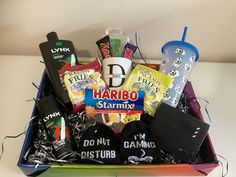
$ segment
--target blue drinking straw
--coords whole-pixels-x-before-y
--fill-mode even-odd
[[[186,35],[187,31],[187,26],[185,26],[184,31],[182,37],[182,42],[186,41],[185,40]]]

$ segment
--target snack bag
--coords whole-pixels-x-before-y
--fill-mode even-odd
[[[87,114],[88,121],[95,119],[95,121],[103,123],[112,128],[115,133],[119,133],[123,130],[124,125],[132,121],[140,120],[140,115],[143,111],[144,107],[144,98],[145,94],[144,91],[140,91],[116,90],[108,90],[110,89],[98,90],[86,89],[85,92],[86,116]]]
[[[60,77],[61,82],[65,90],[66,90],[66,88],[64,84],[64,76],[65,74],[70,72],[82,70],[89,69],[94,69],[96,71],[101,73],[101,64],[99,60],[100,59],[97,59],[87,64],[81,65],[77,65],[65,68],[65,69],[58,70],[58,73]]]
[[[143,65],[137,64],[130,74],[130,75],[126,81],[123,85],[122,89],[129,90],[141,90],[145,91],[145,95],[144,108],[145,111],[152,116],[154,116],[158,103],[160,102],[163,96],[163,95],[166,91],[172,84],[174,80],[173,78],[160,72],[149,67]]]
[[[111,52],[113,57],[120,57],[121,53],[120,55],[121,51],[121,39],[116,39],[110,38]]]
[[[137,48],[136,46],[130,43],[127,43],[124,48],[123,55],[123,57],[128,59],[132,59],[135,52],[136,52]]]
[[[105,83],[101,78],[101,73],[99,72],[97,72],[93,69],[87,69],[85,70],[77,71],[66,73],[64,77],[64,81],[66,88],[68,92],[69,97],[73,105],[73,112],[79,112],[83,110],[85,102],[84,103],[85,95],[84,91],[86,88],[95,89],[102,89],[106,88],[106,84]]]

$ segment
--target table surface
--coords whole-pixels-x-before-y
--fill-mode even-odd
[[[229,170],[228,177],[236,177],[236,157],[235,155],[236,135],[235,131],[236,127],[236,110],[235,106],[236,94],[235,90],[236,86],[235,78],[236,74],[236,64],[232,63],[211,63],[199,62],[194,68],[190,77],[197,96],[205,99],[209,101],[208,110],[212,119],[209,132],[215,149],[216,153],[222,155],[229,160]],[[15,135],[24,131],[30,118],[34,102],[25,102],[36,96],[37,89],[31,85],[32,82],[39,84],[44,67],[44,65],[39,61],[43,59],[38,56],[0,56],[0,64],[1,68],[0,73],[0,84],[1,82],[0,96],[1,100],[0,105],[0,143],[6,135]],[[5,141],[5,151],[0,162],[0,177],[23,177],[24,175],[16,165],[22,146],[24,139],[24,135],[16,139],[9,139]],[[208,175],[211,177],[220,177],[222,168],[219,166]],[[200,103],[204,109],[205,102],[200,100]],[[204,116],[207,122],[208,121],[205,112]]]

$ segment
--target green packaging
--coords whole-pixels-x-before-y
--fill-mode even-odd
[[[113,57],[121,57],[121,52],[122,54],[121,47],[121,39],[110,38],[111,52]]]

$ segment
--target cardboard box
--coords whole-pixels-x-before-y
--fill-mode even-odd
[[[24,158],[25,154],[32,144],[33,139],[35,132],[35,123],[34,125],[35,119],[30,122],[26,135],[24,143],[22,148],[18,162],[18,167],[23,171],[25,175],[30,176],[35,176],[39,175],[43,177],[52,176],[68,177],[81,176],[140,176],[191,176],[197,176],[206,175],[215,168],[219,165],[217,159],[215,155],[214,149],[210,139],[209,135],[207,135],[200,149],[201,162],[194,164],[164,164],[142,165],[100,165],[78,164],[65,164],[61,165],[57,164],[38,164],[40,165],[27,164]],[[37,98],[40,98],[44,94],[43,85],[49,82],[49,79],[45,71],[41,81],[39,92],[38,90]],[[191,91],[191,92],[186,96],[190,98],[195,96],[192,86],[190,82],[187,84]],[[204,120],[200,111],[197,112],[192,112],[192,114],[202,120]],[[38,114],[36,106],[34,106],[32,117]],[[194,104],[190,105],[190,107],[195,107],[201,108],[197,102]]]

